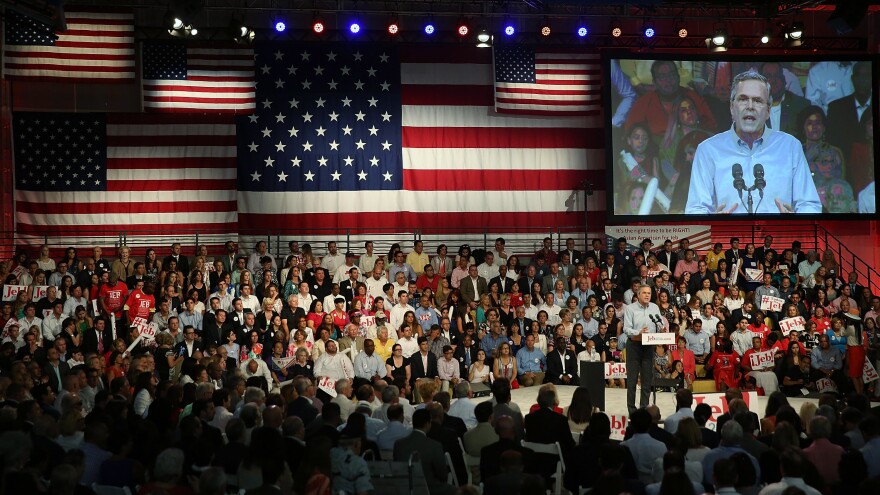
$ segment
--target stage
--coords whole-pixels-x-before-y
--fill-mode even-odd
[[[614,418],[627,417],[626,396],[626,389],[615,389],[605,388],[606,413]],[[523,387],[511,391],[512,402],[517,404],[524,415],[528,413],[531,406],[535,404],[539,387],[535,386],[527,388]],[[694,393],[695,399],[694,406],[701,401],[708,403],[713,406],[716,415],[720,415],[725,411],[722,399],[724,393],[712,393],[702,394]],[[657,392],[657,405],[660,409],[663,419],[675,412],[675,395],[671,392]],[[758,414],[759,418],[763,418],[767,401],[767,397],[752,393],[746,395],[750,410]],[[560,407],[565,408],[570,404],[576,386],[557,386]],[[803,403],[808,402],[818,403],[818,399],[804,398],[789,398],[788,402],[798,412]],[[473,399],[477,402],[488,401],[489,397]],[[639,393],[637,388],[636,401]],[[715,422],[713,417],[711,423]]]

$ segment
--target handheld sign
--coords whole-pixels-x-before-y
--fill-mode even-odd
[[[769,351],[756,352],[749,355],[750,366],[754,369],[759,369],[764,368],[767,364],[774,365],[774,351],[768,350]]]
[[[154,340],[156,334],[158,330],[158,326],[153,322],[148,323],[145,319],[140,317],[136,317],[133,321],[132,325],[138,329],[139,336],[143,337],[149,340]]]
[[[782,298],[771,296],[765,295],[761,297],[760,308],[763,311],[772,311],[776,312],[781,310],[784,302]]]
[[[27,286],[23,285],[3,285],[2,301],[14,301],[16,298],[19,292],[27,290]]]
[[[605,373],[605,379],[615,379],[626,378],[627,369],[625,363],[613,363],[608,362],[604,363]]]
[[[665,332],[663,333],[648,333],[642,334],[642,345],[670,345],[676,343],[676,334],[669,332]]]
[[[787,335],[793,330],[799,331],[803,331],[805,327],[805,319],[800,316],[779,320],[779,325],[784,334]]]
[[[325,376],[326,377],[320,377],[317,383],[318,389],[323,391],[332,397],[336,397],[335,385],[336,381],[330,378]]]
[[[43,299],[46,295],[47,290],[49,286],[35,286],[33,290],[32,296],[32,300],[35,302]]]
[[[761,281],[764,272],[762,270],[750,268],[746,268],[744,271],[749,280],[753,282],[757,281]]]
[[[284,369],[290,366],[290,364],[294,362],[296,356],[291,356],[289,357],[277,358],[273,357],[272,359],[273,363],[280,369]]]
[[[866,359],[863,370],[863,376],[862,378],[864,383],[869,383],[880,378],[880,376],[874,367],[871,363],[869,359]]]

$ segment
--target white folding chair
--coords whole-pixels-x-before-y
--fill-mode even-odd
[[[462,452],[464,461],[466,468],[467,480],[467,484],[475,484],[474,468],[478,474],[479,475],[480,458],[478,457],[472,456],[467,453],[464,447],[462,439],[459,436],[458,442]],[[479,476],[477,476],[475,481],[479,482]]]
[[[457,477],[453,463],[449,452],[444,452],[445,457],[447,466],[449,473],[447,479],[447,483],[457,488],[459,485]]]
[[[556,471],[553,475],[554,483],[553,495],[562,495],[563,477],[565,470],[565,466],[561,448],[559,442],[549,443],[538,443],[522,440],[521,445],[525,448],[530,449],[537,453],[553,455],[557,457]]]

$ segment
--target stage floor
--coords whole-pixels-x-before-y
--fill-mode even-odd
[[[606,406],[605,412],[611,416],[627,416],[626,397],[626,389],[615,389],[605,388]],[[531,406],[536,403],[537,395],[539,387],[522,388],[511,391],[512,401],[518,405],[523,414],[527,414]],[[663,418],[675,413],[675,394],[670,392],[657,392],[657,404],[660,409]],[[556,386],[561,408],[570,404],[576,386]],[[759,418],[763,418],[768,397],[758,396],[756,404],[750,404],[750,410],[757,413]],[[789,398],[789,404],[798,412],[803,403],[808,402],[819,403],[817,399],[799,398]],[[475,402],[481,402],[490,398],[476,398]],[[695,394],[696,396],[717,394]],[[639,393],[637,389],[636,401]],[[717,404],[721,401],[712,401]],[[716,395],[724,395],[720,393]]]

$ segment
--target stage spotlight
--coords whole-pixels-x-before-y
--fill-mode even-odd
[[[804,27],[802,22],[794,22],[791,27],[787,32],[786,36],[791,40],[801,40],[803,36]]]
[[[612,36],[616,38],[622,36],[622,30],[620,21],[619,21],[615,19],[611,21],[610,32]]]
[[[761,43],[764,44],[770,43],[769,42],[772,37],[772,32],[769,28],[763,32],[763,33],[760,39]]]
[[[548,18],[546,16],[541,23],[539,31],[542,36],[547,37],[551,35],[552,31],[552,29]]]
[[[477,36],[478,44],[475,46],[482,48],[487,48],[492,46],[492,36],[483,28]]]
[[[516,33],[516,28],[513,22],[510,18],[507,18],[505,22],[505,26],[503,30],[506,36],[512,36]]]
[[[457,31],[458,36],[462,37],[466,37],[469,33],[470,31],[469,26],[466,21],[463,19],[461,20],[460,20],[458,24]]]
[[[198,35],[198,29],[192,26],[188,26],[188,35],[190,36],[194,36]]]
[[[706,44],[708,49],[712,52],[723,52],[727,50],[727,46],[729,39],[727,31],[724,28],[718,27],[711,36],[706,38]]]
[[[228,30],[230,36],[237,44],[247,44],[253,42],[255,35],[255,31],[245,24],[243,17],[235,15],[231,18]]]
[[[314,20],[312,28],[314,33],[317,34],[322,34],[325,30],[325,26],[322,20]]]
[[[361,28],[360,24],[358,22],[354,21],[350,23],[349,30],[352,34],[357,34],[360,32]]]
[[[683,19],[679,19],[675,24],[675,31],[680,38],[686,38],[689,34],[685,23]]]
[[[400,27],[396,18],[395,19],[391,19],[388,24],[386,30],[389,35],[393,36],[397,35],[400,31]]]
[[[184,22],[179,18],[174,18],[173,20],[172,29],[177,30],[182,29],[184,26]]]
[[[278,20],[280,21],[276,21],[274,27],[276,31],[277,32],[281,33],[285,31],[286,29],[286,23],[283,21]]]
[[[643,26],[643,32],[644,36],[648,38],[652,38],[655,36],[656,32],[654,26],[652,22],[646,20]]]
[[[429,36],[434,34],[435,32],[435,27],[432,21],[430,21],[425,25],[424,29],[424,33]]]
[[[583,26],[580,26],[577,30],[577,35],[582,38],[587,36],[588,35],[588,31],[587,27]]]

